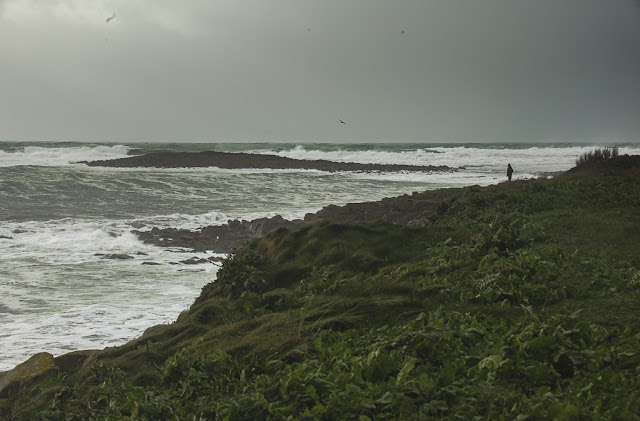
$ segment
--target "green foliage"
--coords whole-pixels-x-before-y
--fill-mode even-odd
[[[452,235],[449,227],[443,228],[436,227],[428,231],[422,227],[413,227],[380,222],[367,224],[359,223],[344,223],[322,222],[288,230],[277,230],[247,245],[246,249],[255,250],[267,258],[265,269],[269,272],[272,285],[276,287],[295,287],[301,279],[311,275],[314,267],[319,268],[331,266],[335,277],[348,278],[358,274],[374,274],[383,267],[396,262],[418,259],[425,248],[425,240],[434,241],[443,240]]]
[[[225,260],[224,264],[219,270],[217,276],[216,285],[221,285],[227,289],[226,296],[232,298],[239,298],[244,296],[249,293],[261,294],[267,290],[269,286],[265,279],[266,275],[263,269],[265,262],[264,257],[255,251],[248,249]]]
[[[632,417],[640,408],[640,382],[637,352],[640,334],[626,335],[624,331],[581,322],[577,317],[558,317],[541,324],[522,317],[511,320],[448,311],[441,309],[393,326],[352,329],[339,333],[324,330],[315,337],[309,355],[303,361],[289,362],[269,357],[242,362],[221,351],[201,356],[179,353],[166,362],[162,383],[156,387],[144,389],[125,383],[122,371],[96,366],[91,373],[99,383],[89,392],[92,400],[85,404],[87,419],[181,419],[188,415],[200,419],[367,419],[495,418],[500,419],[580,419],[588,418],[621,419]],[[56,419],[73,415],[59,411],[57,402],[54,410],[41,414]]]
[[[576,161],[576,166],[586,165],[591,162],[615,158],[619,155],[618,146],[614,146],[612,147],[596,148],[595,150],[583,153]]]
[[[462,189],[458,199],[441,208],[428,227],[408,227],[383,223],[367,224],[321,223],[275,232],[248,244],[223,263],[217,281],[205,287],[201,299],[172,325],[151,328],[140,341],[102,352],[93,364],[58,379],[54,388],[25,389],[15,402],[3,403],[2,414],[19,414],[25,419],[77,420],[84,419],[117,420],[298,420],[472,419],[523,420],[639,419],[640,402],[640,273],[638,269],[640,182],[634,179],[611,177],[576,177],[564,179]],[[29,407],[29,402],[50,395],[47,406]],[[150,367],[157,372],[142,382],[138,379]]]

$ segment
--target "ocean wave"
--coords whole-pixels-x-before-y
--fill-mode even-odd
[[[290,158],[306,160],[325,160],[339,162],[350,162],[366,164],[444,165],[454,168],[481,168],[485,171],[499,171],[509,163],[517,165],[520,169],[533,174],[568,170],[575,165],[575,160],[582,154],[595,148],[604,146],[591,145],[552,146],[546,145],[524,145],[520,144],[510,145],[493,144],[489,145],[480,144],[452,145],[430,145],[422,147],[418,145],[404,145],[381,147],[374,146],[370,149],[353,148],[346,145],[326,145],[320,146],[299,144],[286,148],[264,148],[251,150],[250,153],[273,155]],[[621,154],[640,154],[640,147],[631,145],[618,148]]]
[[[79,146],[57,147],[31,146],[24,146],[16,148],[11,148],[7,150],[0,150],[0,167],[25,166],[63,166],[72,165],[80,161],[86,161],[112,159],[122,158],[128,156],[128,151],[132,148],[124,145],[115,145],[111,146],[103,145],[95,146]]]
[[[277,156],[302,160],[322,160],[347,163],[372,164],[389,164],[412,165],[432,165],[429,161],[429,156],[438,152],[432,149],[418,149],[394,151],[378,150],[363,150],[341,149],[325,150],[313,148],[308,145],[298,145],[290,149],[274,150],[265,149],[251,151],[252,153]]]
[[[198,253],[180,249],[165,249],[144,244],[130,231],[132,227],[123,222],[68,219],[40,222],[3,223],[0,229],[0,244],[2,248],[0,282],[0,340],[3,344],[0,360],[0,370],[9,369],[40,349],[58,355],[76,349],[93,349],[122,343],[142,333],[147,327],[172,320],[193,301],[204,284],[215,278],[217,266],[210,264],[188,265],[179,263],[191,258],[204,259],[210,257],[211,253]],[[114,258],[110,256],[122,256],[127,258]],[[186,267],[191,272],[181,272]]]

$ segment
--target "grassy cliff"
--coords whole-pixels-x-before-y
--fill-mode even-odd
[[[580,175],[578,170],[571,176],[460,189],[454,199],[443,203],[425,225],[320,222],[290,229],[279,229],[249,243],[224,262],[216,283],[206,285],[197,301],[172,324],[150,327],[143,336],[123,346],[94,352],[79,366],[60,372],[57,377],[31,384],[0,403],[0,418],[61,420],[108,419],[152,420],[383,419],[639,419],[640,404],[640,178],[616,173]]]

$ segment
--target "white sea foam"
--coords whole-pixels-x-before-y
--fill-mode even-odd
[[[80,161],[87,161],[113,159],[126,157],[130,147],[122,145],[107,146],[102,145],[93,147],[87,146],[50,148],[38,146],[26,146],[18,150],[9,152],[0,150],[0,167],[5,167],[29,165],[44,166],[59,166],[70,165]]]
[[[162,229],[165,228],[173,228],[191,230],[196,230],[203,227],[212,226],[225,225],[229,220],[249,221],[261,218],[271,218],[278,215],[289,220],[302,218],[306,213],[318,211],[317,207],[305,207],[294,210],[282,211],[273,210],[269,211],[263,211],[255,210],[250,212],[246,212],[229,214],[218,212],[212,212],[194,215],[183,214],[161,215],[145,218],[138,219],[132,222],[133,226],[142,231],[155,227]]]
[[[25,261],[30,264],[35,261],[45,264],[79,264],[96,261],[96,256],[119,254],[128,254],[136,256],[136,260],[154,260],[158,263],[166,263],[173,262],[180,258],[181,254],[169,253],[157,247],[144,244],[131,232],[132,226],[123,222],[101,221],[79,221],[67,219],[63,220],[38,222],[6,223],[0,228],[0,242],[3,246],[3,258],[18,263]],[[155,224],[150,221],[150,226],[163,226],[160,224]],[[175,221],[182,219],[176,215]]]
[[[454,168],[464,168],[468,169],[481,168],[483,172],[500,171],[509,163],[520,169],[520,176],[525,172],[532,175],[542,173],[565,171],[574,166],[577,158],[582,154],[600,146],[595,145],[585,146],[555,147],[504,148],[496,147],[492,148],[467,146],[452,147],[448,146],[433,146],[397,151],[371,150],[325,150],[315,149],[311,146],[299,145],[287,150],[275,151],[266,149],[253,151],[254,153],[271,154],[295,159],[318,160],[326,160],[340,162],[416,165],[444,165]],[[619,154],[640,154],[640,147],[619,147]]]
[[[150,326],[175,320],[178,314],[191,304],[204,284],[214,279],[218,266],[210,263],[188,265],[179,263],[192,257],[207,258],[211,253],[186,252],[181,249],[165,249],[142,244],[125,224],[111,221],[76,221],[67,219],[58,221],[11,223],[3,224],[0,230],[2,253],[0,257],[0,340],[2,347],[0,358],[0,370],[7,370],[36,352],[44,350],[55,355],[77,349],[100,348],[121,343],[139,335]]]
[[[291,149],[280,151],[265,150],[253,151],[256,153],[269,154],[296,159],[309,160],[325,160],[337,162],[348,162],[370,164],[395,164],[418,165],[425,165],[425,161],[421,158],[429,154],[423,150],[399,151],[387,152],[389,151],[358,151],[348,150],[326,151],[315,149],[310,149],[305,146],[299,145]]]

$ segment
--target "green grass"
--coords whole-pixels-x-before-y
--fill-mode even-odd
[[[638,267],[640,252],[640,178],[607,175],[513,182],[489,187],[460,189],[457,199],[440,209],[427,226],[407,226],[384,223],[321,223],[276,231],[249,243],[224,263],[216,282],[205,286],[198,300],[172,324],[152,327],[141,337],[123,346],[99,352],[76,371],[22,391],[20,396],[4,402],[3,417],[13,419],[253,419],[638,419],[640,404],[640,275]]]

